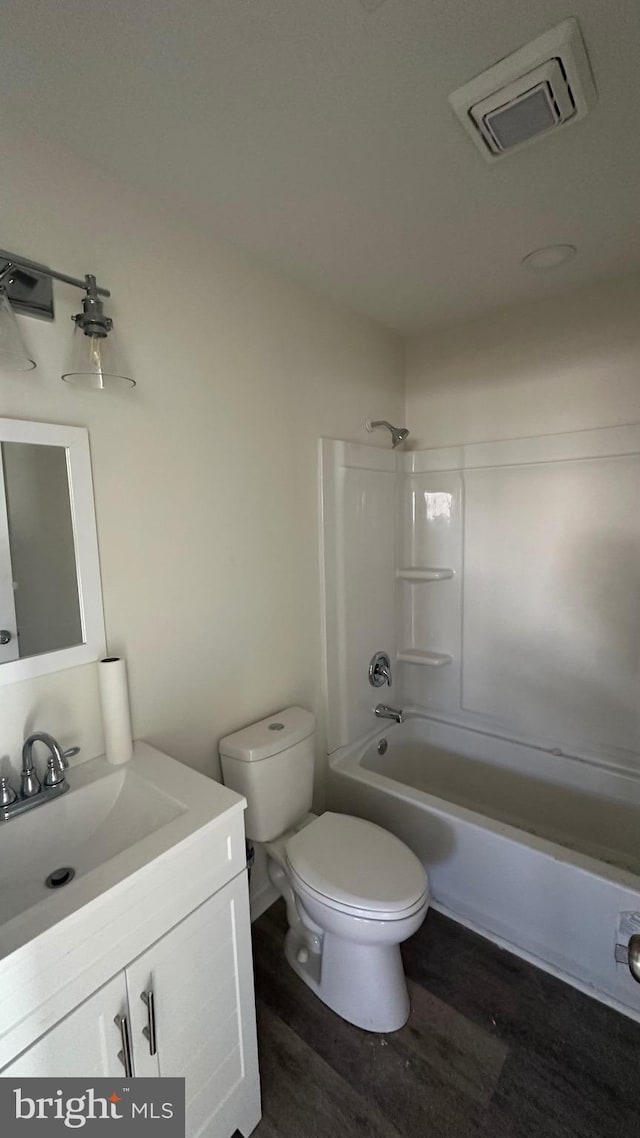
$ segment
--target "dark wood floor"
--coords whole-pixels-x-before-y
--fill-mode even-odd
[[[346,1023],[325,1007],[296,976],[283,958],[282,942],[286,926],[284,908],[280,901],[253,925],[263,1116],[255,1138],[423,1138],[633,1138],[640,1136],[640,1026],[430,910],[420,932],[402,947],[412,1004],[410,1021],[402,1030],[387,1036],[372,1035]]]

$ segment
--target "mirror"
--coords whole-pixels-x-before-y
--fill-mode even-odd
[[[66,455],[65,448],[3,441],[0,445],[0,473],[4,481],[5,507],[0,513],[0,663],[75,646],[83,642]]]
[[[37,675],[97,659],[104,651],[104,629],[89,452],[88,434],[85,429],[0,419],[0,649],[0,684]]]

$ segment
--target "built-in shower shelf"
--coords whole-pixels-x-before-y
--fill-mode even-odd
[[[447,568],[414,566],[410,567],[400,568],[396,570],[396,577],[404,580],[416,582],[427,581],[434,581],[448,579],[454,577],[454,570]]]
[[[423,666],[440,667],[453,663],[451,655],[436,652],[409,648],[401,650],[397,654],[397,661]]]

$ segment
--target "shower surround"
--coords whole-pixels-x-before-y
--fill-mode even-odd
[[[634,853],[640,828],[640,658],[640,611],[636,600],[640,583],[640,426],[635,425],[426,451],[394,452],[327,440],[321,442],[321,484],[331,805],[378,821],[406,841],[422,859],[430,876],[435,906],[639,1018],[640,990],[626,963],[627,941],[640,930],[640,865]],[[415,713],[412,727],[377,726],[371,710],[380,697]],[[367,679],[368,660],[383,649],[393,662],[393,689],[372,690]],[[384,758],[370,749],[383,736],[390,745]],[[412,754],[397,743],[409,732]]]

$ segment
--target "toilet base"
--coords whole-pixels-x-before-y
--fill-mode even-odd
[[[372,945],[348,941],[330,932],[323,932],[321,954],[309,952],[306,944],[294,929],[290,928],[285,937],[285,955],[290,966],[324,1003],[345,1020],[365,1030],[377,1033],[388,1033],[400,1029],[408,1020],[410,1005],[399,945]]]

